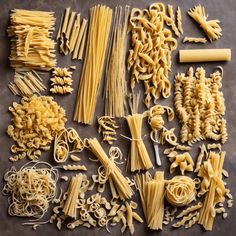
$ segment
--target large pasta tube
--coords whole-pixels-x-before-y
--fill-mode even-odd
[[[197,62],[201,62],[220,61],[230,61],[231,59],[231,49],[192,49],[188,50],[179,50],[179,61],[180,63]]]

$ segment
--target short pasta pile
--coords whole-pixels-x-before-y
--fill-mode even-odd
[[[13,114],[12,124],[8,126],[7,130],[7,134],[17,143],[11,146],[11,151],[15,155],[9,159],[12,161],[17,161],[18,159],[22,159],[27,156],[31,159],[36,159],[40,156],[41,152],[39,149],[46,150],[50,148],[49,144],[53,141],[55,136],[60,130],[64,128],[65,123],[67,119],[65,117],[65,110],[58,105],[53,99],[52,97],[44,96],[37,97],[35,95],[29,98],[24,97],[19,104],[15,102],[9,107],[9,111]]]
[[[132,9],[130,17],[130,27],[132,31],[132,48],[129,52],[128,61],[128,66],[131,70],[131,89],[133,90],[137,81],[143,81],[145,90],[145,98],[144,103],[149,109],[152,98],[156,101],[161,95],[165,98],[170,96],[171,83],[168,79],[168,74],[171,69],[171,52],[177,48],[177,41],[173,38],[170,30],[164,27],[164,23],[169,25],[173,23],[173,19],[167,16],[165,6],[161,3],[154,3],[149,8],[149,10],[141,10],[137,8]]]
[[[181,142],[187,142],[190,144],[197,141],[205,139],[210,139],[224,143],[226,142],[228,137],[226,127],[226,121],[223,117],[225,113],[225,107],[223,94],[221,90],[222,85],[221,81],[222,77],[221,71],[217,70],[208,77],[207,78],[205,70],[201,67],[197,68],[195,74],[192,66],[188,71],[186,75],[182,73],[175,76],[175,94],[174,100],[176,111],[182,125],[180,133]]]
[[[55,19],[52,12],[36,11],[23,10],[19,9],[14,9],[11,14],[11,24],[8,29],[8,36],[11,37],[11,48],[10,63],[13,68],[25,68],[32,69],[49,70],[56,65],[56,62],[54,46],[55,44],[51,37],[53,29],[54,29]]]

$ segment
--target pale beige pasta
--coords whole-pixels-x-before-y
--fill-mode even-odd
[[[191,43],[206,43],[207,42],[206,38],[192,37],[184,37],[183,42],[184,43],[188,42]]]
[[[231,61],[231,49],[227,48],[223,48],[221,49],[193,49],[179,50],[179,62],[182,63],[199,62],[203,62],[222,61]]]
[[[148,227],[151,229],[155,230],[162,229],[162,227],[164,216],[164,197],[165,189],[164,172],[156,172],[154,177],[152,180],[152,178],[148,172],[146,174],[138,175],[135,176],[135,180],[136,186],[139,192],[144,213],[147,223]]]
[[[124,117],[126,112],[126,100],[127,92],[125,66],[126,48],[127,32],[129,12],[130,7],[128,6],[122,7],[120,6],[115,8],[115,15],[113,28],[112,33],[112,38],[110,44],[110,50],[108,54],[108,59],[106,67],[105,104],[105,115],[116,117]]]
[[[177,17],[177,25],[178,31],[182,34],[183,34],[182,19],[182,15],[180,7],[178,5],[177,9],[177,13],[176,11]]]

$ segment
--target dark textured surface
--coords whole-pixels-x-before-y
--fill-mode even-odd
[[[204,66],[207,70],[207,74],[211,73],[216,66],[220,65],[224,67],[223,89],[226,105],[226,115],[229,138],[223,149],[227,151],[227,154],[224,167],[229,171],[230,177],[227,182],[234,196],[236,193],[235,185],[236,173],[236,163],[235,144],[236,132],[235,128],[236,124],[235,113],[236,98],[235,73],[236,75],[235,58],[236,32],[235,28],[236,16],[236,1],[232,0],[223,1],[219,0],[198,1],[182,0],[164,1],[166,2],[181,7],[183,20],[184,36],[193,36],[200,37],[204,35],[194,22],[187,16],[186,11],[198,3],[202,3],[205,7],[210,19],[218,18],[222,21],[223,34],[222,38],[210,44],[203,45],[181,44],[182,36],[179,40],[178,49],[195,48],[222,48],[226,47],[232,49],[232,61],[228,63],[199,63],[192,66]],[[20,101],[8,90],[7,85],[13,78],[14,71],[9,66],[8,60],[9,52],[9,41],[6,35],[6,29],[9,22],[9,16],[10,10],[16,8],[54,11],[57,19],[56,24],[57,30],[61,15],[66,6],[74,10],[81,13],[82,17],[88,17],[88,9],[98,3],[105,3],[112,7],[117,4],[143,8],[148,7],[153,1],[142,0],[138,1],[98,1],[92,0],[88,1],[76,0],[40,0],[34,0],[30,1],[24,0],[0,0],[1,7],[0,14],[0,94],[1,94],[0,103],[1,120],[0,125],[0,146],[1,150],[0,173],[0,187],[2,190],[3,184],[3,174],[12,166],[8,159],[10,155],[9,149],[12,141],[5,133],[6,128],[9,123],[11,118],[8,109],[13,101]],[[107,235],[106,229],[86,229],[82,227],[71,231],[64,227],[59,233],[55,225],[45,225],[33,231],[31,227],[25,227],[20,224],[28,220],[9,216],[8,217],[7,210],[8,205],[7,198],[0,194],[0,236],[22,235],[26,236],[33,235],[97,235],[95,234]],[[135,223],[135,235],[152,235],[156,234],[168,236],[172,234],[182,236],[189,235],[196,236],[202,234],[218,236],[226,235],[231,236],[236,235],[236,228],[235,224],[236,212],[234,207],[229,210],[229,214],[227,219],[223,220],[221,216],[216,217],[213,230],[212,232],[204,232],[200,226],[196,225],[192,228],[188,230],[182,229],[173,230],[170,226],[166,227],[160,232],[154,232],[148,231],[145,224]],[[57,54],[58,66],[64,67],[76,64],[77,68],[73,75],[75,91],[72,95],[62,97],[55,96],[56,101],[65,108],[68,118],[67,127],[72,126],[78,130],[79,134],[83,137],[97,137],[101,140],[100,136],[97,132],[97,125],[89,126],[85,126],[79,125],[71,121],[74,107],[76,92],[81,70],[81,62],[71,60],[69,56],[64,56]],[[173,53],[172,59],[173,65],[169,78],[172,84],[176,72],[185,71],[190,66],[186,64],[179,65],[177,61],[178,50]],[[87,165],[89,177],[97,168],[99,165],[88,160],[91,155],[87,150],[81,154],[82,162]],[[114,145],[118,145],[126,157],[130,145],[129,141],[120,138]],[[102,90],[101,88],[96,109],[96,116],[103,115],[104,103],[102,97]],[[145,142],[152,161],[154,164],[154,154],[152,144],[146,137]],[[122,119],[118,121],[121,127],[118,133],[129,134],[125,120]],[[51,151],[42,154],[41,159],[54,164]],[[164,166],[160,168],[154,168],[157,170],[168,170],[169,166],[168,160],[165,156],[161,155]],[[160,103],[173,106],[173,95],[166,100],[160,99]],[[111,235],[120,235],[120,224],[118,226],[111,228]],[[200,143],[195,143],[191,153],[195,160],[197,153],[197,149]],[[167,125],[167,127],[176,127],[177,132],[179,129],[178,119]],[[137,192],[133,198],[140,206],[138,211],[143,216]],[[49,74],[45,74],[44,77],[45,84],[49,85]],[[24,164],[27,160],[14,163],[18,168]],[[67,184],[59,182],[58,186],[66,188]],[[143,128],[143,134],[148,134],[148,127]],[[102,145],[107,152],[109,146],[105,144]],[[144,111],[144,107],[140,103],[140,111]],[[162,152],[165,147],[161,147]],[[108,187],[106,191],[108,195]],[[130,234],[126,231],[126,235]]]

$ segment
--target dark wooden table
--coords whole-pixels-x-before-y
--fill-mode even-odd
[[[224,67],[223,90],[225,96],[227,125],[229,136],[229,140],[223,147],[227,152],[224,168],[228,170],[230,175],[227,181],[233,195],[236,195],[236,154],[235,150],[236,146],[236,118],[235,114],[236,98],[236,54],[236,1],[232,0],[223,1],[221,0],[196,1],[184,0],[171,0],[163,2],[181,7],[183,20],[184,36],[191,36],[202,37],[204,35],[196,24],[187,16],[186,11],[198,3],[202,3],[205,7],[210,19],[220,18],[223,31],[223,35],[221,39],[204,45],[182,44],[183,35],[179,40],[178,49],[196,48],[232,48],[232,61],[227,63],[203,63],[193,64],[194,68],[198,66],[202,66],[207,69],[207,74],[212,73],[215,67],[220,65]],[[70,7],[75,11],[80,12],[82,17],[88,18],[89,8],[99,3],[108,4],[111,8],[119,4],[123,6],[127,4],[133,7],[145,8],[155,1],[142,0],[136,1],[113,0],[109,1],[102,0],[100,1],[91,0],[87,1],[77,0],[35,0],[31,1],[23,0],[1,0],[0,21],[0,122],[0,188],[2,189],[4,183],[3,178],[4,173],[9,170],[12,164],[7,160],[11,155],[9,151],[12,141],[5,132],[11,118],[8,108],[14,101],[20,101],[18,97],[14,96],[7,87],[8,83],[13,80],[14,71],[9,65],[8,59],[9,53],[9,40],[6,34],[6,30],[9,23],[9,15],[11,10],[16,8],[51,11],[55,12],[56,19],[56,30],[57,30],[62,12],[66,7]],[[22,235],[26,236],[39,235],[71,235],[108,235],[105,229],[98,230],[98,228],[88,229],[81,227],[71,231],[65,227],[59,232],[55,225],[48,224],[38,228],[36,232],[30,227],[20,225],[28,220],[16,217],[10,217],[7,213],[8,204],[6,197],[0,194],[0,235],[5,236]],[[235,206],[229,210],[228,218],[224,220],[221,216],[217,216],[215,220],[214,227],[212,232],[204,232],[200,226],[196,225],[190,229],[172,229],[171,226],[164,227],[162,232],[149,231],[145,224],[135,223],[135,235],[160,235],[167,236],[171,235],[182,236],[188,235],[197,236],[201,234],[216,236],[221,236],[225,235],[230,236],[236,235],[236,213]],[[81,137],[96,137],[101,141],[101,137],[97,131],[97,124],[95,123],[91,126],[83,126],[76,123],[72,122],[72,118],[77,88],[79,81],[82,63],[78,61],[71,61],[70,56],[63,56],[57,53],[58,66],[63,67],[72,65],[76,65],[77,67],[73,74],[73,85],[75,89],[74,94],[67,96],[54,96],[56,101],[66,109],[66,113],[68,118],[67,127],[72,126],[78,131]],[[177,72],[185,72],[191,64],[179,64],[177,59],[178,57],[178,50],[173,53],[172,60],[172,71],[169,75],[169,79],[173,86],[174,76]],[[99,164],[89,161],[88,158],[93,155],[85,151],[80,154],[82,161],[88,168],[88,177],[97,170]],[[96,116],[100,116],[104,114],[104,102],[102,96],[104,78],[103,78],[98,99],[96,110]],[[113,144],[120,147],[123,152],[124,156],[127,156],[130,145],[130,141],[120,138]],[[168,172],[169,166],[168,159],[162,154],[161,155],[164,165],[154,170],[165,170],[165,177],[169,178]],[[124,119],[118,120],[120,128],[118,133],[129,135],[128,127]],[[40,160],[47,161],[54,165],[52,150],[41,156]],[[154,152],[152,144],[147,137],[145,142],[152,161],[154,164]],[[160,99],[160,104],[164,104],[173,107],[173,88],[172,95],[167,99]],[[198,147],[202,143],[195,143],[191,151],[192,158],[196,159]],[[111,235],[120,235],[120,225],[115,227],[110,227]],[[167,127],[176,127],[177,133],[179,129],[179,124],[177,118]],[[139,206],[138,212],[143,216],[138,194],[136,193],[133,199],[138,202]],[[45,85],[50,85],[49,81],[50,73],[43,75]],[[27,160],[23,160],[13,164],[18,168],[24,164]],[[68,183],[59,182],[58,185],[65,189]],[[148,127],[144,124],[143,134],[148,134]],[[145,110],[143,104],[140,104],[140,112]],[[109,149],[109,145],[103,144],[105,151]],[[105,195],[109,195],[107,187]],[[125,171],[125,166],[121,166],[122,170]],[[165,147],[160,148],[162,153]],[[69,173],[70,177],[74,173]],[[130,234],[126,230],[126,235]],[[129,80],[128,73],[127,80]]]

